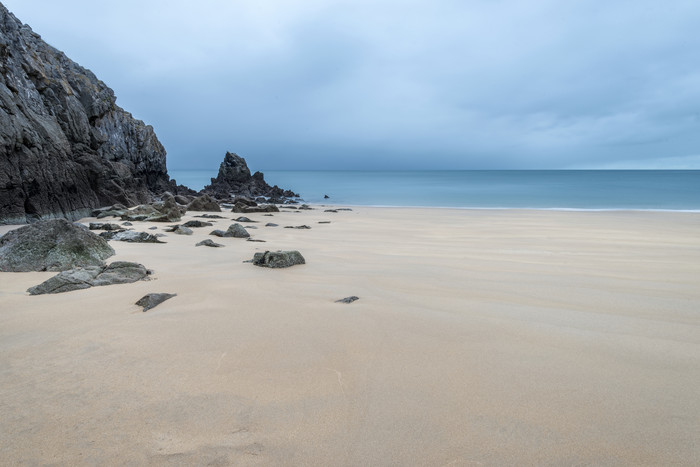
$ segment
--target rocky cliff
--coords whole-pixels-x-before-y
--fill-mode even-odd
[[[21,223],[41,218],[62,217],[75,219],[89,214],[91,208],[116,203],[132,205],[150,201],[153,193],[172,188],[166,169],[166,152],[150,127],[116,105],[113,91],[88,70],[80,66],[42,40],[29,26],[23,24],[0,3],[0,223]]]

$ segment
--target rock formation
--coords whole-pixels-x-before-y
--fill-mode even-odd
[[[117,105],[114,92],[88,70],[70,60],[65,54],[50,46],[0,4],[0,223],[22,223],[42,218],[63,217],[74,220],[90,214],[92,208],[118,203],[130,206],[151,201],[152,193],[175,189],[170,182],[166,169],[166,153],[151,127],[138,120]]]
[[[229,199],[235,196],[242,196],[252,198],[262,197],[271,198],[273,202],[281,202],[283,198],[287,198],[298,197],[298,195],[289,190],[284,190],[275,185],[272,187],[264,181],[264,175],[260,172],[251,173],[244,158],[234,153],[227,152],[223,161],[220,166],[217,177],[211,179],[211,184],[206,186],[202,191],[221,199]]]

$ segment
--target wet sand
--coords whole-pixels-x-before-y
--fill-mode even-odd
[[[108,260],[137,261],[155,272],[149,281],[32,297],[25,290],[55,273],[0,273],[0,459],[2,464],[329,465],[698,465],[700,455],[700,213],[594,212],[367,208],[328,214],[319,207],[312,211],[246,215],[259,222],[251,235],[268,243],[208,236],[211,229],[226,229],[239,214],[227,213],[211,227],[195,229],[193,237],[168,234],[163,245],[110,242],[117,254]],[[308,264],[277,271],[242,262],[265,249],[299,249]],[[179,294],[146,313],[133,303],[150,291]],[[193,246],[205,237],[226,245],[224,249]],[[133,223],[138,231],[156,225],[161,233],[166,224]],[[361,298],[350,305],[334,301],[353,294]],[[304,225],[311,230],[283,229],[287,225]]]

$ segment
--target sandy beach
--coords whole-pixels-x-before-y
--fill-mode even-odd
[[[207,235],[215,228],[226,229],[239,214],[227,213],[211,227],[195,229],[192,236],[168,234],[163,245],[110,242],[117,254],[107,261],[137,261],[153,271],[152,280],[51,295],[29,296],[25,291],[56,273],[0,273],[0,463],[4,465],[531,465],[700,465],[700,214],[676,212],[588,212],[354,207],[352,211],[328,212],[318,205],[315,210],[246,215],[257,222],[249,233],[266,244]],[[256,251],[299,249],[308,263],[286,269],[265,269],[246,263]],[[178,295],[144,314],[134,302],[151,291]],[[163,232],[166,223],[134,223],[137,230]],[[194,247],[206,237],[226,245],[222,248]],[[361,298],[350,305],[334,302],[352,294]],[[282,228],[308,224],[308,230]]]

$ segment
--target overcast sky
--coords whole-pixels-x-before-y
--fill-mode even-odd
[[[227,150],[245,156],[253,170],[308,169],[635,168],[700,168],[700,0],[653,0],[297,0],[125,0],[104,2],[93,0],[0,0],[20,19],[115,90],[118,104],[152,126],[168,152],[168,169],[216,169]]]

